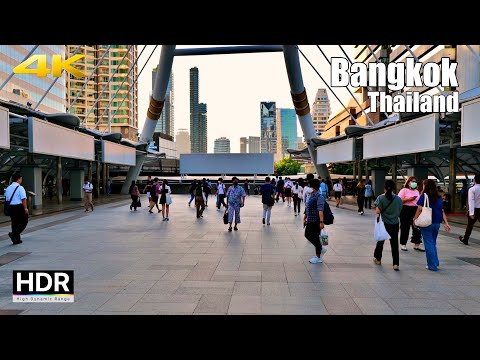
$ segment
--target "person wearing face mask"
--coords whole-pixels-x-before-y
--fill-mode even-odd
[[[226,195],[227,199],[228,217],[229,226],[228,231],[231,232],[232,230],[232,225],[234,214],[235,216],[235,223],[234,230],[236,231],[238,230],[237,226],[240,222],[240,208],[244,206],[246,194],[242,186],[238,185],[239,181],[237,177],[232,177],[232,183],[233,185],[229,187]]]
[[[413,226],[413,219],[417,210],[417,201],[420,195],[417,186],[417,177],[411,176],[407,178],[404,186],[400,191],[398,195],[403,202],[402,210],[400,216],[400,243],[402,251],[408,251],[406,244],[409,236],[410,229],[412,226],[412,237],[411,242],[415,244],[414,249],[422,252],[426,251],[420,247],[421,242],[421,230]]]

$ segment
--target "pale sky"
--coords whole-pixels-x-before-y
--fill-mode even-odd
[[[189,69],[195,66],[199,68],[199,101],[207,103],[208,129],[208,152],[213,152],[214,139],[224,136],[231,140],[231,152],[239,153],[240,137],[260,136],[260,101],[275,101],[277,108],[293,108],[284,60],[282,53],[260,53],[252,54],[218,55],[178,57],[174,59],[173,68],[174,78],[175,134],[180,127],[190,129],[189,98]],[[139,78],[139,132],[141,133],[146,116],[151,88],[151,70],[158,65],[161,46],[158,47]],[[318,88],[326,88],[322,81],[300,54],[303,78],[310,104],[314,98]],[[300,48],[330,85],[330,67],[315,45],[300,45]],[[339,47],[335,45],[319,45],[328,57],[344,56]],[[335,88],[333,89],[346,106],[351,97],[345,88]],[[149,45],[138,62],[139,72],[155,45]],[[333,114],[341,110],[342,106],[328,90]],[[176,48],[199,47],[211,47],[204,45],[180,45]],[[352,58],[353,46],[347,45],[343,47]],[[297,136],[303,136],[300,126],[297,121]],[[139,52],[143,49],[143,45],[138,45]]]

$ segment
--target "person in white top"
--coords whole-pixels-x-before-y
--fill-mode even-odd
[[[309,173],[306,176],[305,184],[306,184],[303,188],[303,201],[305,205],[305,208],[306,208],[307,204],[310,197],[313,192],[313,189],[310,187],[308,185],[309,180],[313,180],[314,178],[313,174]],[[307,210],[305,209],[304,214],[305,212]]]
[[[88,178],[85,178],[84,185],[83,184],[84,198],[84,202],[85,212],[88,212],[88,209],[90,206],[93,213],[94,209],[94,208],[92,200],[93,186],[88,180]]]
[[[464,237],[463,235],[459,237],[460,241],[466,245],[468,245],[468,241],[473,229],[473,227],[476,221],[480,221],[480,174],[477,174],[474,178],[474,186],[469,189],[468,194],[468,204],[469,208],[468,217],[468,222]]]
[[[219,178],[218,180],[217,189],[217,210],[220,210],[222,203],[225,209],[226,206],[225,201],[224,202],[225,196],[225,192],[226,194],[225,188],[225,184],[223,183],[223,179]]]
[[[286,178],[286,181],[284,187],[285,193],[285,197],[287,201],[287,206],[290,207],[291,207],[292,201],[292,189],[294,185],[290,178]]]
[[[294,211],[295,216],[297,216],[297,207],[298,209],[298,216],[300,213],[300,208],[301,200],[303,197],[303,187],[299,185],[298,181],[297,183],[296,181],[295,184],[292,188],[293,195]]]
[[[162,212],[163,220],[161,221],[169,221],[169,207],[172,202],[171,195],[170,197],[171,191],[171,190],[169,186],[168,185],[168,180],[164,178],[162,185],[160,189],[160,203],[162,206]]]
[[[342,195],[343,188],[341,184],[340,183],[339,179],[337,179],[336,182],[333,187],[335,199],[336,201],[336,207],[338,208],[340,204]]]
[[[5,200],[9,202],[9,215],[11,219],[11,224],[12,232],[7,233],[14,245],[22,243],[21,234],[28,224],[28,217],[29,213],[27,203],[27,198],[25,189],[21,184],[23,179],[20,174],[14,174],[12,177],[12,184],[8,186],[5,192]]]

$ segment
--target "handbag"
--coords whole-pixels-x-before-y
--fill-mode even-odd
[[[378,242],[379,241],[383,241],[387,240],[391,238],[386,229],[383,220],[381,216],[381,214],[380,213],[376,219],[374,230],[374,240]],[[381,212],[381,213],[387,209],[393,202],[395,198],[395,194],[394,196],[390,202]]]
[[[166,205],[168,205],[172,204],[173,201],[172,200],[171,195],[167,193],[166,196]]]
[[[225,225],[228,224],[228,210],[229,212],[228,207],[225,211],[224,215],[223,216],[223,221]]]
[[[432,210],[430,206],[429,208],[429,199],[428,195],[424,194],[424,203],[422,209],[422,211],[419,216],[414,222],[416,226],[421,227],[427,227],[431,225],[432,223]]]
[[[11,215],[10,210],[10,204],[12,200],[15,193],[20,186],[19,184],[15,189],[11,196],[10,200],[6,200],[5,198],[4,208],[4,212],[5,216],[9,216]]]

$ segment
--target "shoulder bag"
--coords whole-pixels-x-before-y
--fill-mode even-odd
[[[377,217],[375,222],[374,233],[374,240],[377,241],[384,241],[390,239],[390,236],[387,231],[384,224],[381,214],[383,212],[394,202],[396,196],[394,194],[394,196],[390,202],[381,212]]]
[[[431,225],[432,223],[432,210],[430,206],[429,208],[429,199],[428,195],[424,194],[424,203],[422,209],[422,211],[419,216],[414,222],[416,226],[421,227],[427,227]]]
[[[6,200],[5,198],[4,208],[4,212],[5,216],[9,216],[11,215],[10,208],[11,205],[10,204],[12,200],[15,193],[20,186],[19,184],[15,189],[11,196],[10,200]]]

